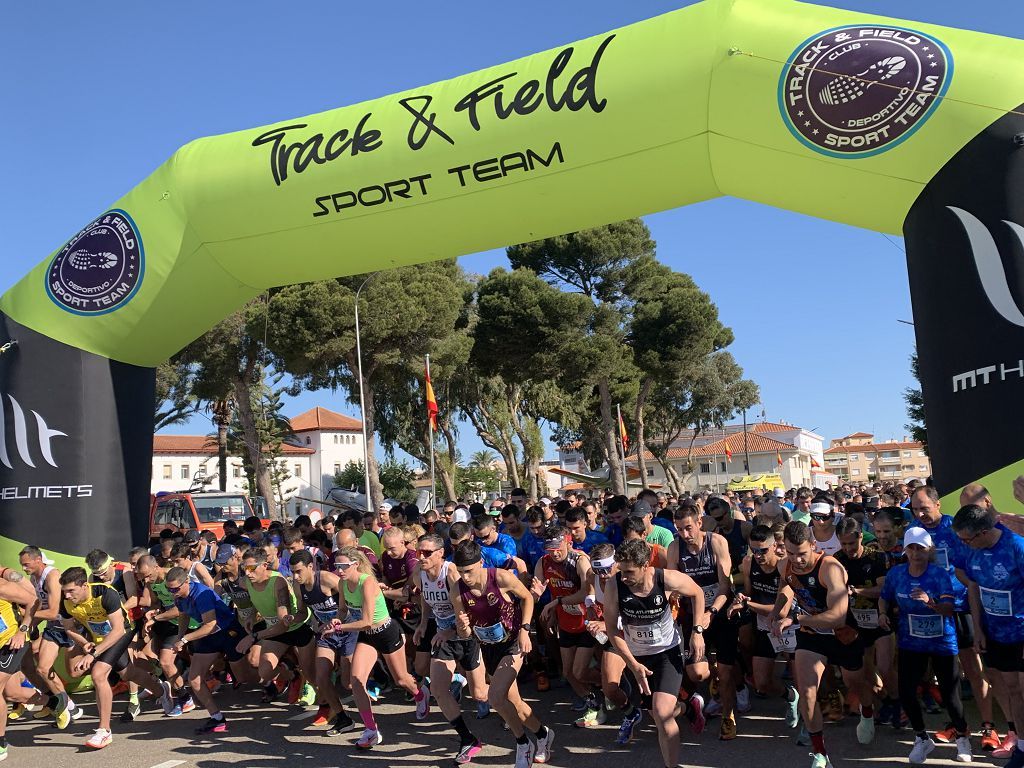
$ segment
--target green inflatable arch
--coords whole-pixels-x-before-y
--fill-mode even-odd
[[[1024,164],[1024,41],[780,0],[708,0],[688,8],[479,72],[356,105],[190,143],[61,246],[0,299],[0,343],[13,337],[18,345],[0,357],[0,560],[10,562],[21,543],[31,541],[57,553],[79,553],[96,545],[120,553],[144,535],[150,469],[152,368],[247,300],[273,286],[377,270],[537,239],[728,194],[906,238],[935,477],[946,494],[975,479],[987,482],[1001,503],[1021,465],[1024,304],[1022,168]]]

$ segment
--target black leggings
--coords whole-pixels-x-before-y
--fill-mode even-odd
[[[922,710],[917,694],[917,687],[926,673],[930,662],[933,671],[938,681],[938,687],[945,707],[955,728],[961,733],[967,732],[967,726],[960,697],[960,675],[956,655],[934,655],[899,648],[898,673],[900,703],[907,714],[913,729],[917,732],[926,731]]]

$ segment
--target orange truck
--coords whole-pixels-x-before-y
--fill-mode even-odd
[[[184,533],[190,530],[211,531],[220,539],[224,535],[223,524],[229,520],[234,521],[241,527],[246,518],[257,514],[264,529],[270,524],[265,508],[261,506],[258,512],[254,510],[249,500],[244,494],[228,492],[179,492],[161,494],[154,497],[151,503],[149,526],[150,544],[155,544],[163,530],[168,529]]]

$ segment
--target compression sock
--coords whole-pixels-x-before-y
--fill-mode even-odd
[[[466,724],[462,715],[460,715],[453,720],[449,721],[459,735],[461,744],[465,745],[466,744],[473,743],[476,739]]]
[[[816,753],[827,756],[827,751],[825,746],[823,732],[821,731],[809,733],[815,754]]]
[[[372,710],[369,709],[365,710],[360,709],[359,713],[366,729],[371,730],[377,730],[377,725]]]

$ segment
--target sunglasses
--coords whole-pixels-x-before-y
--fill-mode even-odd
[[[755,556],[761,556],[768,553],[772,550],[768,547],[762,548],[757,548],[751,547],[750,549],[751,553]]]
[[[831,520],[834,516],[830,514],[812,514],[810,516],[811,520],[819,522],[825,522]]]
[[[355,564],[351,562],[336,562],[335,565],[337,569],[341,571],[346,571]]]
[[[592,569],[594,573],[600,576],[606,576],[611,574],[612,568],[610,567],[605,568],[601,567],[593,567]]]
[[[243,571],[247,573],[253,572],[259,568],[263,564],[257,564],[253,565],[249,565],[243,566]]]
[[[427,557],[431,556],[434,552],[441,551],[438,549],[419,549],[417,551],[419,555],[423,557]]]
[[[187,583],[183,583],[175,587],[166,584],[167,589],[171,592],[176,594],[180,592],[181,590],[185,588],[186,584]]]
[[[964,537],[957,534],[958,537],[963,543],[968,544],[973,541],[980,536],[988,532],[992,529],[987,529],[987,530],[979,532],[975,534],[968,537]]]

